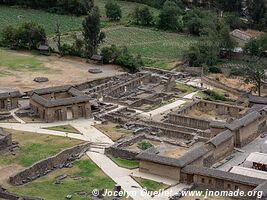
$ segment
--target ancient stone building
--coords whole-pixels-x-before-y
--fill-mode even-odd
[[[81,92],[70,85],[60,86],[34,90],[27,93],[30,97],[30,106],[33,110],[36,115],[40,118],[47,122],[60,121],[75,119],[84,117],[85,118],[91,118],[91,106],[90,101],[89,103],[90,98]]]
[[[11,134],[5,131],[1,128],[0,129],[0,150],[2,150],[6,148],[12,144],[12,138]]]
[[[0,111],[6,111],[17,108],[18,106],[18,98],[21,97],[21,93],[17,90],[1,90],[0,88]]]

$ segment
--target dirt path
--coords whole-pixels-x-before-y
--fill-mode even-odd
[[[66,57],[62,58],[55,56],[43,56],[39,55],[35,57],[44,65],[44,70],[35,71],[25,70],[14,70],[6,69],[5,66],[0,66],[0,70],[4,69],[7,72],[11,73],[0,77],[0,87],[9,87],[18,88],[22,91],[32,90],[30,89],[38,88],[68,84],[76,84],[92,80],[99,78],[120,74],[124,72],[121,67],[113,65],[96,66],[92,64],[86,63],[84,59]],[[37,83],[33,81],[34,77],[43,76],[48,77],[49,82],[43,83]],[[104,72],[97,74],[92,74],[88,72],[88,68],[94,68],[96,67],[100,68]],[[10,54],[15,56],[20,55],[29,56],[30,54],[23,52],[9,51]]]
[[[6,185],[8,184],[8,180],[10,176],[20,171],[22,168],[21,166],[13,164],[14,165],[7,166],[3,166],[1,167],[0,165],[0,185]]]

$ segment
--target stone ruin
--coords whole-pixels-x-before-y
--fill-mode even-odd
[[[0,129],[0,150],[4,150],[11,146],[12,144],[12,135],[9,133],[5,131],[1,128]]]

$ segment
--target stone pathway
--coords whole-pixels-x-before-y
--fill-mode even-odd
[[[5,128],[23,131],[36,133],[37,134],[46,134],[67,137],[93,142],[94,144],[93,148],[86,153],[106,174],[118,184],[135,200],[151,200],[157,197],[152,198],[151,196],[145,195],[145,193],[141,187],[131,176],[136,176],[149,179],[171,185],[177,184],[177,181],[162,177],[150,174],[142,173],[136,170],[130,170],[122,168],[117,165],[109,158],[104,154],[104,147],[113,144],[113,141],[104,134],[97,129],[92,126],[100,122],[95,121],[92,119],[80,119],[71,121],[50,123],[49,124],[45,123],[0,123],[0,127]],[[52,126],[67,125],[67,123],[71,125],[83,134],[75,134],[56,131],[45,129],[43,129]],[[174,193],[179,192],[178,188],[175,186],[168,189],[172,189]],[[161,195],[162,200],[167,199],[169,198],[167,196],[163,198]]]

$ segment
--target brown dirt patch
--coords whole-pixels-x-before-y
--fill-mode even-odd
[[[15,165],[4,166],[0,166],[0,185],[7,185],[8,183],[9,177],[14,174],[15,174],[24,168],[18,165],[14,164]]]
[[[43,56],[39,55],[35,57],[42,63],[47,70],[35,71],[29,71],[25,70],[19,71],[12,70],[7,69],[7,71],[11,73],[0,77],[0,83],[1,87],[7,87],[18,88],[23,91],[39,88],[62,85],[67,84],[77,84],[96,79],[115,75],[120,74],[124,72],[121,67],[114,65],[104,65],[98,67],[104,72],[97,74],[90,74],[87,69],[95,67],[95,65],[87,63],[84,59],[68,57],[59,58],[58,56]],[[48,77],[49,82],[43,83],[37,83],[33,81],[34,77],[43,76]],[[17,55],[22,55],[26,56],[31,54],[23,52],[9,51],[10,54]]]

